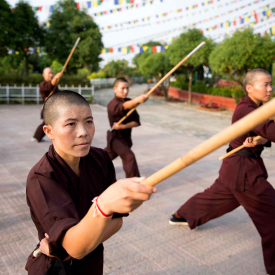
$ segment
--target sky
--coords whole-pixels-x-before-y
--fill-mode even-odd
[[[200,23],[196,27],[204,30],[204,36],[213,38],[217,42],[221,42],[227,32],[245,25],[240,25],[238,18],[244,14],[253,12],[260,13],[264,11],[263,7],[269,4],[275,8],[275,1],[259,0],[258,2],[250,0],[213,0],[213,4],[202,6],[203,0],[161,0],[154,0],[153,4],[146,5],[138,8],[133,8],[128,10],[124,9],[123,11],[102,16],[94,16],[94,13],[110,10],[116,8],[129,6],[125,0],[123,5],[115,5],[115,0],[104,0],[100,6],[87,9],[88,13],[100,27],[118,24],[128,21],[139,20],[139,23],[121,27],[114,27],[110,30],[101,30],[102,34],[102,40],[105,48],[114,47],[135,46],[153,40],[165,41],[167,44],[171,43],[171,38],[179,35],[183,31],[178,28],[185,26],[190,27],[191,24],[208,19],[208,21]],[[32,7],[43,6],[42,11],[37,11],[36,13],[40,22],[47,22],[50,13],[46,11],[46,7],[55,4],[58,0],[27,0]],[[101,62],[101,67],[112,60],[125,59],[131,64],[134,53],[127,54],[117,53],[107,53],[100,56],[105,60]],[[260,22],[254,26],[255,33],[262,33],[267,30],[275,24],[275,16],[263,22]],[[217,30],[207,31],[206,28],[212,27],[218,24],[233,20],[237,18],[237,25],[228,27],[218,28]],[[186,10],[186,7],[198,4],[198,8],[191,10]],[[18,1],[16,0],[7,0],[13,8]],[[167,16],[158,18],[155,16],[168,12]],[[142,22],[142,18],[150,16],[150,20],[146,22]],[[166,19],[171,19],[170,21],[156,24],[157,21],[161,21]],[[146,2],[143,0],[134,0],[134,4]],[[86,1],[79,0],[80,6],[85,5]],[[252,16],[247,24],[256,21]],[[183,12],[175,13],[177,9],[183,9]],[[175,19],[175,18],[183,15],[183,18]],[[146,23],[150,23],[150,25],[143,26]],[[227,12],[233,10],[232,14]],[[255,3],[249,6],[247,4]],[[218,15],[218,18],[212,18]],[[171,30],[178,29],[174,31]]]

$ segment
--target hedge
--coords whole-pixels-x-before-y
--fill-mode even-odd
[[[34,86],[38,84],[43,81],[43,76],[40,74],[32,74],[28,76],[2,74],[4,75],[0,75],[0,83],[3,87],[7,84],[11,85],[9,86],[13,86],[16,84],[17,86],[21,86],[23,84],[27,86],[30,85]],[[59,82],[60,85],[63,86],[66,84],[69,86],[80,86],[78,85],[84,86],[86,85],[91,86],[90,82],[85,76],[75,75],[72,76],[68,75],[63,75]]]
[[[208,87],[204,85],[192,85],[192,91],[195,92],[201,93],[214,95],[228,97],[238,99],[242,98],[245,94],[242,88],[221,87]],[[176,81],[174,82],[170,82],[170,86],[171,86],[185,90],[188,90],[188,84],[187,84],[183,82]]]

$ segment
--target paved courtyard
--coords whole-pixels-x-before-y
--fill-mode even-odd
[[[213,274],[221,274],[236,275],[249,274],[261,275],[265,273],[259,236],[250,219],[242,207],[220,218],[214,220],[192,231],[188,227],[168,225],[168,221],[172,213],[184,202],[194,194],[203,190],[212,184],[216,177],[221,163],[218,159],[225,151],[225,146],[158,185],[158,192],[147,202],[125,219],[123,227],[118,233],[105,243],[105,255],[104,274],[182,274],[186,275]],[[29,142],[39,122],[40,105],[0,105],[0,274],[27,274],[24,268],[27,257],[37,243],[37,234],[31,219],[25,199],[25,183],[28,172],[47,150],[51,143],[47,138],[40,144]],[[213,114],[196,110],[195,106],[189,107],[183,103],[167,103],[158,98],[154,98],[139,107],[142,126],[133,130],[133,145],[142,176],[148,176],[182,155],[209,137],[230,125],[231,113]],[[106,107],[99,105],[91,105],[97,131],[92,145],[103,148],[106,144],[106,132],[109,127],[107,119]],[[269,175],[270,182],[275,184],[274,160],[275,152],[272,147],[264,152],[264,159]],[[110,89],[95,92],[95,101],[104,105],[114,96]],[[114,162],[118,179],[124,177],[121,160],[117,158]],[[132,97],[141,93],[147,86],[137,85],[132,88]]]

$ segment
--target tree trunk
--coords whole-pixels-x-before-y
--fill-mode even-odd
[[[192,85],[193,79],[194,69],[190,69],[189,75],[189,79],[188,94],[188,104],[191,105],[192,101]]]

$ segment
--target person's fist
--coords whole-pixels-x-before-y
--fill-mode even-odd
[[[125,129],[125,125],[123,124],[114,123],[112,127],[114,130],[124,130]]]
[[[148,99],[148,95],[144,94],[142,96],[141,94],[138,98],[138,102],[140,103],[143,103],[147,101]]]
[[[40,247],[39,247],[42,253],[48,256],[49,257],[55,257],[51,255],[50,256],[49,249],[49,237],[47,233],[45,233],[45,238],[40,241]]]
[[[55,77],[56,79],[60,79],[62,77],[62,73],[60,72],[56,74]]]
[[[150,198],[151,194],[157,192],[157,188],[143,185],[139,183],[145,178],[130,178],[126,179],[120,180],[110,186],[99,196],[98,201],[99,206],[105,214],[111,214],[115,212],[118,213],[126,213],[134,211],[137,208],[145,201],[146,201]]]
[[[253,137],[250,137],[246,138],[245,142],[243,144],[244,146],[250,148],[254,147],[258,145],[258,142],[257,141],[253,141]]]

